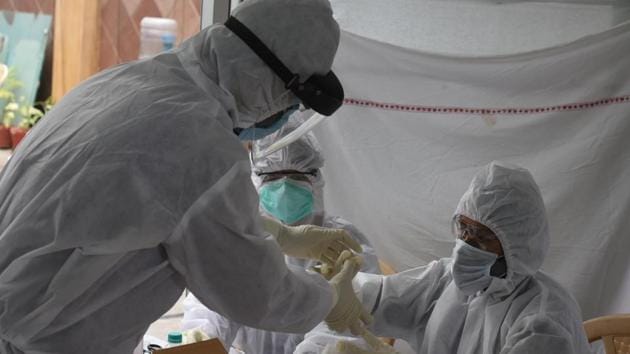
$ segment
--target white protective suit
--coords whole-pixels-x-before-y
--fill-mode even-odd
[[[455,214],[462,214],[487,226],[498,236],[503,248],[507,265],[506,278],[494,278],[486,290],[469,297],[464,296],[454,284],[451,272],[452,258],[446,258],[432,262],[426,266],[384,277],[358,273],[355,283],[367,308],[372,308],[374,317],[373,331],[376,335],[404,339],[420,354],[446,353],[470,354],[475,353],[532,354],[588,353],[590,349],[583,331],[580,309],[572,296],[555,281],[539,270],[548,248],[549,238],[545,208],[539,189],[530,173],[525,169],[494,162],[487,166],[475,177],[459,203]],[[317,339],[316,335],[308,334],[304,343]],[[298,353],[313,353],[304,349]]]
[[[361,244],[363,251],[361,255],[363,259],[362,272],[380,274],[377,257],[367,238],[355,227],[347,221],[339,217],[327,215],[324,210],[323,192],[324,182],[320,170],[323,166],[324,161],[319,144],[312,133],[307,133],[291,144],[263,158],[254,160],[252,179],[259,190],[261,186],[261,180],[255,173],[272,172],[286,170],[293,170],[303,172],[318,170],[317,176],[308,177],[313,185],[314,207],[312,213],[295,224],[313,224],[326,227],[345,229],[356,240]],[[230,348],[230,353],[239,353],[239,350],[248,354],[265,354],[269,353],[278,354],[290,354],[294,352],[295,348],[303,339],[303,335],[266,331],[244,326],[232,321],[209,309],[191,294],[185,300],[185,312],[182,326],[185,330],[198,328],[211,337],[220,338],[226,348]],[[304,121],[297,117],[301,113],[296,113],[290,119],[278,132],[255,142],[252,146],[254,150],[263,149],[281,137],[295,130]],[[286,264],[306,269],[316,265],[314,261],[285,256]]]
[[[333,305],[333,290],[323,278],[296,268],[289,271],[277,243],[262,230],[258,208],[258,197],[250,178],[250,165],[247,154],[232,128],[247,127],[296,102],[282,82],[239,38],[222,25],[216,25],[199,33],[173,52],[118,66],[93,76],[66,95],[25,138],[0,176],[0,353],[131,353],[149,326],[175,302],[186,286],[194,292],[206,306],[240,323],[273,330],[304,333],[322,321]],[[329,72],[338,43],[339,30],[327,0],[248,0],[232,14],[253,31],[293,71],[304,77]]]

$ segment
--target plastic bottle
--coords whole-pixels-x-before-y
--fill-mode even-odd
[[[140,27],[140,43],[139,58],[141,59],[153,56],[165,50],[173,48],[176,42],[177,36],[177,23],[175,20],[167,18],[151,17],[145,17],[141,20]]]
[[[181,332],[177,331],[172,331],[174,332],[169,332],[168,335],[167,339],[168,343],[167,347],[169,348],[178,346],[183,345],[183,336]]]
[[[165,33],[161,35],[162,45],[162,51],[168,51],[175,47],[176,37],[174,34],[170,33]]]

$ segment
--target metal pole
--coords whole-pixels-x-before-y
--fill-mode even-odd
[[[201,10],[201,27],[202,29],[213,24],[225,22],[229,15],[232,4],[232,2],[238,2],[238,0],[203,0]]]
[[[222,23],[226,21],[228,19],[231,7],[230,6],[230,0],[214,0],[214,4],[213,23]]]

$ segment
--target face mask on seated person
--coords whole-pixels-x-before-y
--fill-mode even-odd
[[[498,256],[494,253],[481,250],[468,244],[461,239],[457,239],[455,247],[453,251],[453,260],[452,273],[455,284],[462,293],[469,296],[474,294],[479,291],[486,289],[490,284],[492,280],[491,269],[497,260]]]
[[[281,179],[265,183],[260,189],[260,204],[263,209],[274,217],[286,224],[292,224],[305,218],[313,212],[313,197],[312,188],[308,182],[295,181],[288,178]]]

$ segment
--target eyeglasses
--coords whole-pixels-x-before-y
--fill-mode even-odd
[[[283,178],[287,178],[298,181],[311,182],[311,178],[317,177],[318,171],[314,170],[303,172],[295,170],[282,170],[278,171],[263,173],[257,173],[263,183],[272,181],[277,180]]]
[[[457,237],[461,239],[468,238],[473,238],[477,241],[483,243],[490,242],[494,242],[498,240],[498,239],[492,230],[483,225],[475,225],[471,223],[465,219],[461,216],[457,216],[455,220],[455,230]]]

